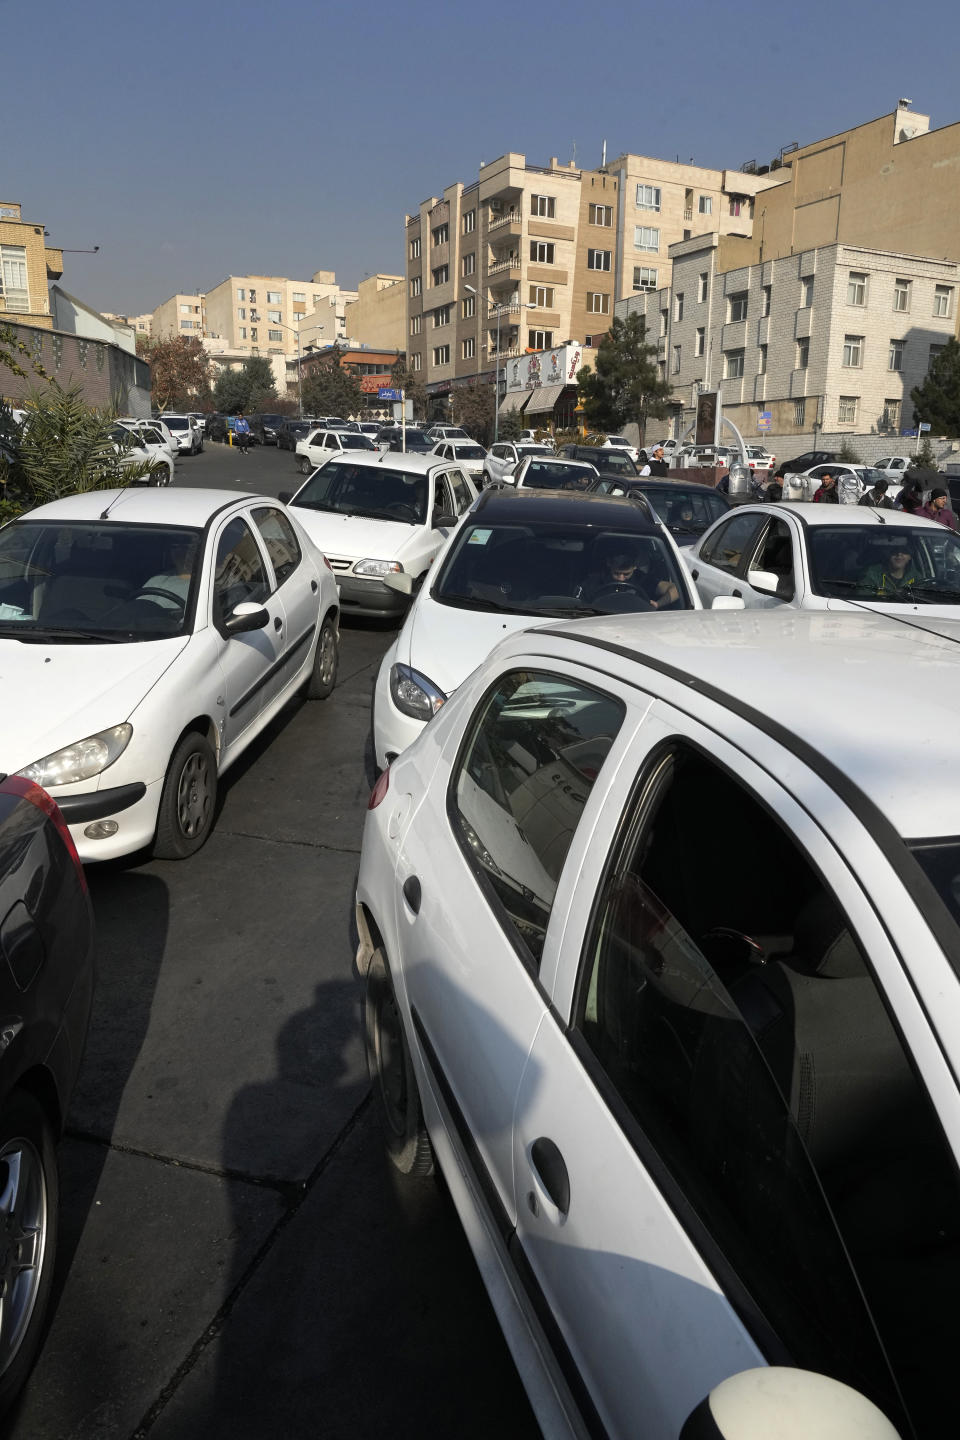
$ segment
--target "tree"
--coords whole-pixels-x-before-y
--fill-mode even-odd
[[[960,343],[952,338],[933,361],[923,382],[911,391],[915,423],[923,422],[931,425],[933,434],[960,436]]]
[[[228,369],[221,370],[213,389],[213,400],[217,410],[229,414],[242,410],[248,414],[270,409],[275,398],[275,385],[272,367],[266,357],[250,356],[240,370]]]
[[[625,318],[615,317],[609,330],[602,339],[597,352],[596,371],[585,365],[577,374],[580,396],[584,404],[588,429],[611,433],[620,432],[626,423],[637,422],[643,435],[647,417],[666,415],[671,391],[667,382],[659,378],[655,347],[647,343],[645,319],[634,312]]]
[[[169,339],[152,342],[146,355],[151,369],[151,385],[153,404],[159,409],[190,410],[209,403],[210,393],[209,360],[201,341],[196,337],[177,336]]]
[[[475,439],[484,446],[492,443],[495,407],[494,387],[492,383],[483,383],[462,386],[452,392],[452,418],[455,424],[462,426]]]
[[[333,352],[323,358],[302,381],[303,408],[306,414],[346,416],[360,412],[363,407],[363,393],[359,378],[354,372],[343,365],[339,349],[335,348]]]
[[[515,441],[519,438],[524,427],[523,417],[519,410],[515,409],[506,413],[501,417],[498,428],[498,439],[505,441]]]
[[[19,362],[16,356],[20,355],[29,361],[30,369],[40,378],[49,379],[49,375],[39,361],[31,357],[29,347],[22,341],[10,324],[0,323],[0,367],[6,368],[14,375],[20,378],[27,378],[27,372]]]

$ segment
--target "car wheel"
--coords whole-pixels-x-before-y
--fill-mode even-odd
[[[208,837],[213,821],[217,791],[216,757],[207,739],[198,732],[189,732],[179,743],[170,761],[163,787],[153,851],[156,857],[166,859],[184,859],[199,850]]]
[[[366,978],[364,1013],[369,1073],[380,1102],[388,1154],[395,1167],[404,1175],[426,1176],[432,1173],[434,1166],[433,1151],[424,1122],[418,1089],[401,1016],[383,949],[379,946],[372,955]]]
[[[25,1092],[13,1091],[0,1115],[0,1293],[0,1415],[5,1415],[30,1372],[41,1341],[53,1275],[57,1239],[59,1190],[55,1142],[50,1122],[37,1100]]]
[[[335,619],[329,616],[322,622],[316,648],[313,667],[306,688],[306,697],[311,700],[327,699],[332,692],[335,686],[339,662],[339,635]]]
[[[311,472],[311,466],[307,456],[299,456],[297,463],[297,467],[300,474],[307,475]]]

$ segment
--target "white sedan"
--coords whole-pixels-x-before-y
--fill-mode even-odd
[[[180,859],[196,851],[208,837],[214,817],[218,779],[300,687],[312,698],[326,698],[335,686],[339,648],[339,605],[335,580],[323,556],[281,504],[267,497],[214,490],[118,489],[72,495],[29,512],[0,530],[0,654],[9,695],[0,732],[0,769],[35,781],[55,797],[83,860],[112,859],[152,845],[155,856]]]
[[[960,1268],[960,781],[948,748],[960,701],[957,620],[908,627],[874,614],[740,613],[556,620],[506,637],[379,780],[369,798],[357,890],[358,969],[366,978],[365,1017],[370,1069],[387,1151],[401,1176],[440,1167],[544,1435],[632,1440],[896,1440],[945,1440],[956,1433],[956,1302]]]
[[[923,622],[932,617],[960,618],[960,537],[947,527],[924,517],[857,506],[771,503],[738,506],[713,524],[697,543],[683,552],[705,607],[720,595],[738,598],[747,609],[783,607],[837,611],[870,608]]]
[[[348,452],[369,452],[377,450],[377,446],[370,437],[362,433],[342,429],[318,428],[310,431],[296,442],[297,468],[301,474],[307,475],[320,466],[326,464],[333,456]]]
[[[455,440],[446,439],[435,442],[433,452],[440,458],[454,462],[469,474],[478,489],[482,483],[481,479],[484,467],[484,462],[487,453],[483,446],[471,440]]]

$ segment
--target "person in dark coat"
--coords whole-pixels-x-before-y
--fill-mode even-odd
[[[858,502],[861,506],[865,506],[873,508],[894,509],[893,502],[887,497],[888,483],[886,479],[881,478],[877,480],[871,489],[867,490]]]
[[[839,496],[836,475],[824,474],[821,479],[821,483],[813,498],[814,503],[830,503],[839,504]]]

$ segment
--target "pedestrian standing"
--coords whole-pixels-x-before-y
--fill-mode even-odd
[[[836,476],[826,473],[821,478],[821,483],[813,497],[814,503],[829,503],[840,504]]]
[[[234,423],[234,435],[241,455],[247,456],[251,433],[250,426],[242,411],[238,411]]]
[[[867,490],[858,502],[862,506],[886,509],[894,509],[893,502],[887,497],[888,483],[887,479],[879,478],[871,489]]]
[[[916,513],[936,521],[955,531],[959,528],[956,514],[949,508],[947,492],[942,488],[935,488],[931,492],[928,504],[919,509]]]
[[[649,468],[648,472],[651,476],[666,477],[668,474],[669,467],[664,458],[663,446],[656,446],[653,453],[653,458],[649,463]]]

